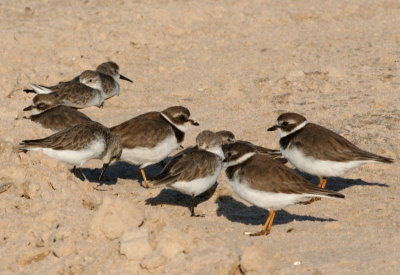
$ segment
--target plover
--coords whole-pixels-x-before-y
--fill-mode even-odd
[[[134,82],[133,81],[119,73],[119,66],[115,62],[109,61],[111,62],[105,62],[101,64],[96,68],[96,72],[99,74],[101,81],[102,88],[104,92],[107,99],[115,95],[119,95],[120,90],[119,79],[125,80],[130,82]],[[83,83],[81,75],[76,77],[69,81],[61,82],[56,85],[49,87],[41,85],[32,84],[30,85],[32,89],[23,89],[27,93],[38,93],[36,94],[50,93],[58,90],[65,86],[71,85],[71,83]],[[85,84],[89,86],[95,88],[89,83]],[[95,73],[94,71],[91,72]]]
[[[220,138],[214,133],[210,131],[202,131],[196,138],[197,149],[188,150],[187,152],[174,156],[158,176],[155,177],[154,185],[165,184],[169,187],[191,196],[191,203],[189,208],[192,216],[196,216],[194,210],[194,197],[208,190],[213,186],[221,172],[222,168],[222,161],[224,157],[221,145]]]
[[[226,171],[227,182],[238,195],[246,201],[258,207],[269,210],[269,216],[264,226],[260,232],[250,234],[246,232],[247,235],[256,236],[269,234],[275,215],[275,211],[297,203],[302,202],[314,197],[339,198],[345,198],[342,194],[315,186],[287,167],[280,162],[258,153],[254,147],[246,143],[238,142],[223,147],[225,157],[224,161],[228,167]]]
[[[70,82],[69,84],[61,85],[56,89],[51,90],[51,93],[37,94],[33,99],[33,106],[35,102],[44,100],[48,101],[52,101],[57,100],[59,104],[76,108],[83,108],[91,106],[95,106],[100,107],[104,104],[105,94],[102,88],[101,81],[99,73],[91,71],[84,71],[80,76],[82,82]]]
[[[40,97],[34,101],[34,104],[24,109],[25,112],[31,110],[32,112],[31,116],[28,117],[24,116],[25,119],[28,119],[41,125],[42,127],[50,129],[54,131],[60,131],[84,122],[91,121],[89,117],[74,108],[61,105],[57,105],[59,104],[55,97],[48,97],[44,98]]]
[[[121,143],[117,137],[111,133],[109,129],[97,122],[89,121],[56,133],[46,138],[33,140],[25,140],[21,142],[19,150],[22,152],[42,150],[44,154],[70,164],[78,168],[84,178],[86,178],[81,169],[82,165],[90,159],[101,159],[103,162],[103,168],[99,178],[100,181],[109,164],[113,161],[118,161],[122,152],[122,147]]]
[[[191,125],[200,125],[190,118],[190,113],[188,109],[182,106],[174,106],[166,109],[161,112],[152,112],[140,115],[118,125],[110,128],[111,132],[117,136],[121,141],[123,148],[121,159],[135,165],[139,165],[146,189],[148,184],[144,169],[145,167],[159,162],[167,157],[171,152],[179,147],[184,139],[185,133]]]
[[[392,159],[374,154],[363,150],[359,148],[343,137],[330,130],[316,124],[308,122],[304,116],[296,113],[284,113],[278,117],[276,124],[267,130],[272,131],[278,130],[280,148],[282,155],[292,163],[295,167],[304,172],[320,177],[319,187],[326,188],[327,177],[340,176],[352,169],[369,162],[374,162],[393,163]]]
[[[286,159],[282,157],[280,150],[270,149],[260,146],[254,144],[248,141],[236,140],[235,136],[231,131],[223,130],[215,133],[220,137],[222,144],[223,145],[233,143],[237,141],[247,143],[252,146],[256,149],[258,153],[263,154],[271,158],[277,159],[279,161],[286,164],[287,160]]]

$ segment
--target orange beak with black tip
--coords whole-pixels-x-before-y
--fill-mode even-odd
[[[267,129],[267,131],[274,131],[278,129],[280,127],[277,125],[275,125]]]
[[[191,118],[189,121],[191,125],[198,126],[199,126],[199,123],[194,121],[195,120],[191,120]]]
[[[27,106],[29,107],[25,107],[23,110],[23,111],[27,111],[32,110],[33,107],[31,106]]]

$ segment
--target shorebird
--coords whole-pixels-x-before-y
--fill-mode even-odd
[[[171,159],[159,175],[155,177],[154,185],[166,184],[169,187],[191,196],[191,203],[189,207],[192,216],[202,216],[200,215],[195,215],[194,208],[194,197],[208,190],[213,186],[221,172],[223,166],[222,161],[224,158],[220,138],[214,133],[210,131],[203,131],[197,136],[196,141],[197,147],[180,154],[174,156]]]
[[[43,139],[27,140],[22,141],[19,148],[20,152],[35,151],[42,150],[44,154],[75,166],[73,170],[77,167],[84,178],[87,179],[81,169],[81,168],[84,163],[91,159],[101,159],[103,162],[103,168],[99,178],[100,181],[109,164],[113,161],[118,161],[122,152],[122,146],[118,138],[110,132],[110,130],[99,123],[91,121],[89,121],[56,133]]]
[[[115,62],[110,61],[100,64],[96,69],[96,71],[99,75],[102,84],[102,88],[104,92],[107,99],[115,95],[119,95],[120,90],[119,79],[128,81],[132,83],[133,81],[126,77],[120,74],[119,67]],[[31,89],[23,89],[27,93],[35,93],[37,94],[50,93],[57,90],[66,85],[68,86],[72,83],[81,83],[81,76],[76,76],[71,81],[61,82],[56,85],[50,87],[42,85],[31,84]],[[85,83],[90,87],[95,88],[89,83]]]
[[[174,150],[180,147],[185,135],[185,132],[189,129],[190,125],[200,125],[190,118],[190,113],[188,109],[182,106],[172,106],[160,112],[151,112],[143,114],[110,128],[111,132],[117,136],[121,141],[123,148],[121,159],[135,165],[139,165],[146,189],[149,187],[145,173],[144,168],[148,166],[159,162],[164,159]]]
[[[393,159],[381,156],[362,150],[343,137],[330,130],[316,124],[308,122],[304,116],[296,113],[284,113],[278,117],[276,124],[267,130],[272,131],[278,130],[280,148],[282,155],[292,163],[297,168],[302,171],[320,177],[319,187],[325,188],[327,181],[327,177],[341,176],[350,170],[366,163],[375,162],[392,163]]]
[[[223,147],[225,157],[224,161],[228,167],[226,173],[228,185],[244,200],[258,207],[269,210],[269,216],[265,224],[260,232],[254,233],[245,232],[246,235],[254,236],[265,235],[269,234],[275,215],[275,211],[297,203],[305,201],[315,197],[336,198],[345,198],[342,194],[315,186],[287,167],[280,162],[258,153],[254,147],[246,143],[241,142],[237,142]]]
[[[56,89],[51,90],[51,93],[37,94],[33,99],[33,105],[25,108],[24,111],[28,110],[35,106],[36,102],[45,101],[51,101],[55,105],[63,105],[76,108],[84,108],[92,106],[102,107],[105,99],[105,94],[102,88],[101,81],[99,73],[92,71],[84,71],[80,76],[81,82],[71,82],[68,84],[59,85]]]

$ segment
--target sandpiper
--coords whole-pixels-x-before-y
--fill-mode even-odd
[[[99,73],[91,71],[84,71],[80,76],[81,82],[70,82],[69,84],[61,85],[56,89],[51,90],[51,93],[37,94],[33,99],[33,105],[37,102],[45,100],[46,101],[58,101],[58,104],[72,107],[77,108],[84,108],[92,106],[102,107],[105,99],[105,94],[102,88],[101,81]],[[31,108],[28,107],[24,109]]]
[[[118,161],[122,152],[122,146],[118,138],[110,132],[110,130],[99,123],[91,121],[88,122],[82,123],[62,131],[56,133],[46,138],[33,140],[25,140],[20,143],[19,150],[22,152],[42,150],[44,154],[70,164],[78,168],[84,178],[86,178],[81,169],[82,165],[90,159],[101,159],[103,162],[103,168],[99,178],[100,181],[109,164],[113,161]]]
[[[208,190],[213,186],[221,172],[223,166],[222,161],[224,157],[221,145],[220,138],[214,133],[210,131],[203,131],[197,136],[196,141],[197,147],[187,151],[184,153],[176,155],[172,158],[159,175],[155,177],[154,185],[165,184],[169,187],[191,196],[191,202],[190,206],[191,216],[202,216],[200,215],[195,215],[194,208],[194,197]]]
[[[97,74],[98,72],[101,82],[102,88],[104,92],[107,99],[115,95],[119,95],[120,90],[119,79],[122,79],[130,82],[134,82],[133,81],[119,73],[119,66],[114,62],[111,61],[100,64],[96,69]],[[34,93],[39,94],[50,93],[62,89],[63,86],[68,86],[72,83],[83,83],[80,75],[67,82],[61,82],[56,85],[50,87],[42,85],[31,84],[31,89],[23,89],[27,93]],[[96,88],[90,83],[86,83],[89,87]],[[91,72],[95,73],[95,71]]]

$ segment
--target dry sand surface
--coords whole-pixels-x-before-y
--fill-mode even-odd
[[[0,81],[1,85],[0,120],[0,183],[11,183],[8,189],[0,194],[0,274],[148,274],[395,274],[400,272],[400,172],[399,166],[400,148],[400,5],[398,1],[226,1],[104,1],[29,1],[1,0],[0,5]],[[121,73],[134,80],[134,84],[121,82],[121,95],[107,100],[103,109],[93,107],[82,110],[85,114],[107,126],[112,126],[144,112],[163,109],[173,105],[186,105],[201,126],[193,129],[186,136],[183,146],[193,145],[195,136],[202,130],[232,130],[238,138],[276,149],[279,138],[266,130],[282,111],[300,112],[310,120],[334,130],[364,149],[396,159],[394,164],[367,164],[348,173],[343,178],[330,178],[327,187],[347,195],[345,200],[322,200],[310,205],[296,205],[278,212],[270,235],[261,237],[243,236],[243,230],[258,231],[265,222],[268,212],[243,202],[228,186],[222,173],[214,189],[197,199],[197,212],[205,214],[205,218],[190,218],[185,195],[159,187],[146,190],[140,186],[141,177],[138,168],[122,162],[111,166],[106,175],[106,185],[98,186],[97,178],[102,162],[93,160],[84,165],[89,181],[83,181],[69,172],[69,167],[38,152],[18,155],[16,147],[21,140],[44,137],[52,132],[22,118],[22,109],[30,104],[32,95],[21,92],[31,83],[53,84],[70,78],[107,60],[120,64]],[[150,177],[155,175],[162,169],[156,165],[147,170]],[[316,184],[316,177],[303,175]]]

